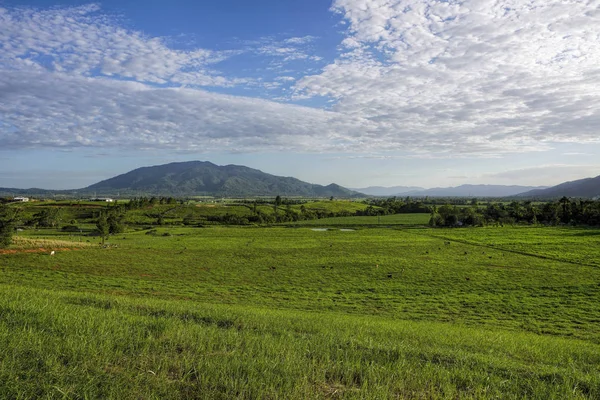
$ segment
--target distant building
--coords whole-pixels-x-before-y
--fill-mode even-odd
[[[15,197],[13,200],[13,201],[18,202],[29,202],[30,199],[26,197]]]
[[[107,202],[113,202],[115,201],[111,198],[94,198],[90,199],[90,201],[94,201]]]

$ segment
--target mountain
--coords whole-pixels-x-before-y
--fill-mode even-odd
[[[401,195],[408,192],[415,191],[421,191],[426,189],[421,187],[409,186],[395,186],[391,187],[373,186],[363,188],[349,188],[351,190],[369,195],[376,196],[392,196]]]
[[[403,194],[406,195],[416,197],[479,197],[508,197],[536,189],[546,188],[544,187],[519,186],[515,185],[510,186],[500,185],[471,185],[468,184],[455,187],[439,188],[435,188],[419,191],[414,191]]]
[[[99,182],[88,187],[83,190],[100,194],[129,193],[144,193],[160,195],[181,196],[206,195],[227,197],[270,196],[335,197],[357,197],[361,194],[334,184],[324,186],[307,183],[291,177],[281,177],[265,173],[259,170],[237,165],[218,166],[210,162],[193,161],[189,162],[179,162],[136,169],[124,174]]]
[[[560,198],[565,196],[568,197],[594,198],[600,195],[600,176],[567,182],[542,190],[534,190],[522,193],[518,197],[538,198],[543,199]]]

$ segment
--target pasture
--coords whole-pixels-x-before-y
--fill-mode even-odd
[[[24,231],[21,240],[29,246],[38,239],[61,241],[53,257],[47,241],[43,252],[20,251],[19,244],[0,258],[0,398],[433,398],[521,398],[592,399],[600,397],[600,233],[593,229],[520,227],[457,229],[432,229],[417,226],[425,215],[413,214],[408,219],[382,222],[386,227],[375,226],[376,217],[352,217],[318,221],[320,226],[270,227],[169,227],[132,231],[110,237],[108,248],[54,230]]]

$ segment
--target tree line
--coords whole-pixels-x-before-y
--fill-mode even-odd
[[[596,226],[600,226],[600,201],[563,198],[557,201],[550,201],[542,203],[529,201],[513,201],[509,203],[488,203],[484,208],[475,204],[463,207],[448,204],[440,206],[434,205],[429,207],[430,217],[429,226],[472,226],[518,224],[530,224],[557,225],[562,224]]]
[[[200,218],[191,213],[182,218],[181,224],[192,226],[206,223],[236,225],[284,223],[323,218],[357,216],[372,216],[408,213],[430,213],[429,225],[433,227],[447,227],[524,224],[600,226],[600,201],[563,198],[557,201],[539,202],[528,201],[492,202],[480,206],[475,199],[463,204],[426,204],[421,201],[413,201],[409,198],[370,199],[366,201],[367,207],[353,212],[346,210],[337,211],[310,208],[296,201],[288,201],[278,196],[274,201],[259,200],[245,204],[249,211],[246,215],[229,214],[204,216]],[[137,209],[150,209],[144,215],[156,225],[163,225],[168,214],[184,206],[181,201],[166,197],[164,198],[136,198],[126,203],[116,203],[97,210],[91,210],[85,218],[95,224],[96,232],[104,241],[111,235],[125,231],[128,212]],[[43,208],[25,220],[21,207],[10,207],[0,201],[0,247],[6,247],[10,244],[17,225],[56,228],[62,226],[62,230],[68,232],[80,232],[76,220],[69,220],[68,215],[62,207]],[[264,212],[256,206],[270,204],[273,208],[273,212]],[[173,205],[153,210],[154,205]],[[297,203],[301,206],[293,208]]]

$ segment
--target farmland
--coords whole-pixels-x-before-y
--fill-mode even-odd
[[[427,214],[403,214],[375,217],[326,218],[281,226],[168,226],[138,227],[111,236],[103,249],[96,238],[54,229],[24,229],[6,254],[0,256],[0,398],[530,398],[591,399],[600,397],[600,231],[591,228],[526,226],[454,229],[425,227]],[[36,242],[45,250],[32,252]]]

